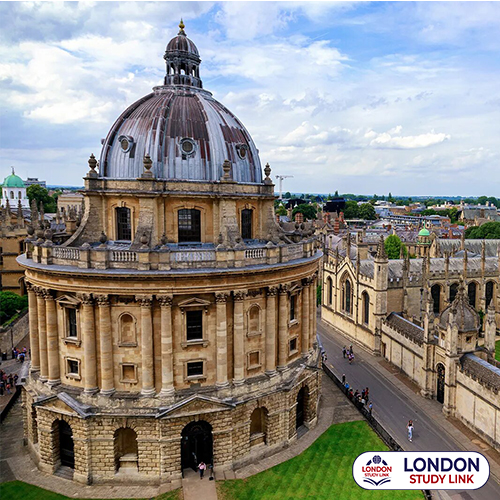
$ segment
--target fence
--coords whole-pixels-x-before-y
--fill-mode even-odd
[[[348,391],[342,382],[332,370],[332,369],[323,362],[322,364],[323,370],[326,374],[345,395],[351,402],[362,414],[373,429],[390,449],[394,451],[404,451],[402,447],[399,444],[389,433],[370,411],[367,407],[357,400],[351,399],[348,395]],[[424,495],[427,500],[432,500],[432,495],[430,490],[422,490]],[[318,343],[322,354],[325,352],[318,335]]]

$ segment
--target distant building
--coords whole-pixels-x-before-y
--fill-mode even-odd
[[[32,178],[28,177],[24,182],[26,188],[32,185],[39,185],[42,187],[46,188],[46,181],[41,181],[37,178]]]
[[[4,179],[2,186],[2,190],[1,207],[7,207],[7,201],[11,208],[16,208],[20,200],[22,207],[27,208],[29,207],[29,201],[26,192],[26,187],[24,181],[18,176],[15,173],[14,167],[12,167],[12,173]]]
[[[57,202],[57,206],[59,213],[63,210],[67,213],[71,207],[77,210],[77,212],[81,210],[83,202],[83,194],[76,192],[62,192],[58,197]]]

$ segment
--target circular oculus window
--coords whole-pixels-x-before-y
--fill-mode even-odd
[[[121,136],[117,139],[123,152],[129,152],[133,144],[133,138],[129,136]]]
[[[187,155],[191,155],[195,153],[196,146],[193,140],[187,138],[181,140],[181,148],[183,153]]]
[[[245,159],[247,157],[248,147],[246,144],[239,144],[237,147],[237,151],[239,156],[241,159]]]

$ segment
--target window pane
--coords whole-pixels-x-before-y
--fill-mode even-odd
[[[68,373],[77,374],[78,374],[78,362],[73,360],[68,360]]]
[[[252,219],[253,211],[249,209],[243,209],[241,217],[241,233],[243,239],[252,239]]]
[[[186,324],[187,340],[198,340],[203,338],[202,317],[203,311],[188,311],[186,314]]]
[[[187,375],[188,377],[192,376],[203,375],[203,363],[204,362],[201,361],[197,362],[192,362],[187,364]]]
[[[120,207],[116,209],[117,223],[117,240],[126,240],[131,241],[131,228],[130,213],[130,209],[124,207]]]
[[[76,315],[76,311],[77,310],[69,308],[71,309],[67,309],[68,315],[68,336],[72,337],[76,337],[77,335],[77,326]]]
[[[195,209],[183,209],[178,211],[178,242],[201,242],[201,220],[200,211]]]

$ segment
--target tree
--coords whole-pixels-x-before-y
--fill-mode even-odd
[[[339,197],[339,193],[338,190],[336,190],[334,196],[334,197],[338,198],[336,197]]]
[[[365,203],[361,205],[360,204],[358,211],[358,215],[360,219],[369,220],[375,220],[377,217],[375,210],[373,205],[369,203]]]
[[[297,206],[293,209],[292,214],[292,218],[294,217],[296,213],[300,212],[304,215],[304,219],[309,220],[311,220],[316,219],[316,215],[317,211],[315,206],[313,205],[304,203]]]
[[[282,205],[280,205],[276,208],[275,213],[280,216],[284,216],[287,215],[287,211],[285,207]]]
[[[27,308],[28,304],[28,296],[20,296],[13,292],[7,291],[2,291],[0,294],[0,324],[3,324],[10,319],[17,313]]]
[[[465,232],[465,239],[500,239],[500,222],[488,222],[478,227],[476,226],[469,227]]]
[[[344,218],[347,219],[355,219],[359,218],[359,209],[358,205],[356,201],[349,200],[348,202],[347,200],[344,209]]]
[[[37,206],[39,206],[41,201],[43,203],[45,212],[48,213],[52,213],[56,212],[57,207],[57,203],[55,199],[50,196],[47,189],[37,184],[33,184],[27,188],[27,195],[31,203],[33,199],[36,201]]]
[[[286,199],[290,199],[292,196],[290,192],[288,190],[284,195],[284,196]]]
[[[401,240],[397,235],[393,234],[386,238],[384,243],[385,249],[389,259],[399,259],[401,252],[401,247],[403,247],[403,255],[407,255],[407,250],[405,245],[403,244]]]

